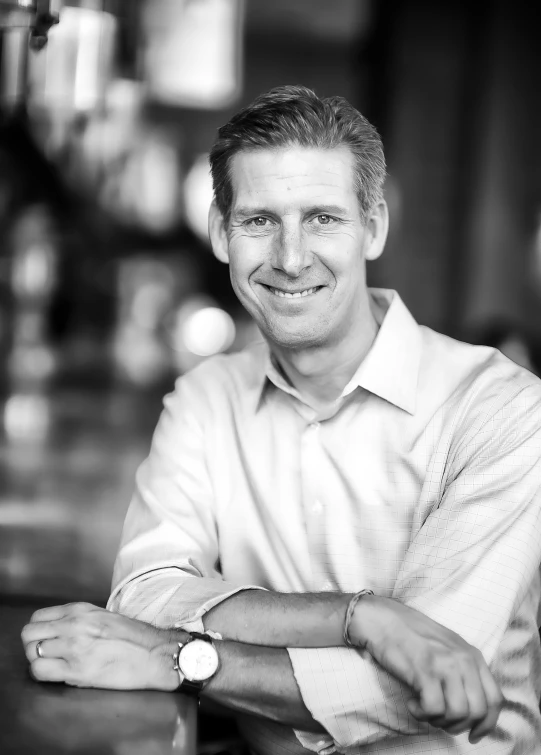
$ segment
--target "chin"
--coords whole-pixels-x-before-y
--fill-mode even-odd
[[[325,340],[324,336],[321,332],[307,331],[288,331],[281,329],[271,328],[263,330],[268,341],[278,347],[283,349],[300,350],[318,347],[323,345]]]

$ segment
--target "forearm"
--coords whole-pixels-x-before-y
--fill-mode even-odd
[[[220,669],[204,691],[205,697],[239,712],[261,716],[304,731],[325,734],[325,729],[315,720],[304,702],[294,675],[287,647],[335,647],[343,644],[343,628],[346,611],[351,595],[342,593],[301,594],[286,594],[246,589],[229,597],[207,612],[203,618],[205,629],[220,633],[224,640],[217,643],[220,659]]]
[[[264,717],[301,730],[320,733],[326,730],[315,720],[304,703],[296,681],[287,651],[280,648],[261,647],[237,642],[220,641],[216,643],[220,660],[219,670],[203,691],[203,697],[235,711]]]
[[[178,568],[165,568],[151,571],[133,580],[114,592],[107,604],[108,610],[163,628],[167,628],[189,624],[199,617],[207,604],[224,599],[242,589],[238,584],[211,577],[196,577]],[[253,588],[251,592],[259,592]]]
[[[345,615],[351,594],[341,593],[282,593],[248,590],[231,596],[207,612],[203,618],[205,629],[220,633],[224,639],[274,648],[299,647],[334,647],[343,645],[343,631]]]

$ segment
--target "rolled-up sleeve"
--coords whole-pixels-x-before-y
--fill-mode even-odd
[[[162,627],[179,627],[202,630],[201,618],[210,608],[242,589],[257,589],[255,585],[234,584],[223,580],[219,570],[219,548],[213,491],[207,468],[205,434],[213,424],[205,422],[205,405],[197,386],[197,371],[177,380],[174,392],[165,397],[163,410],[155,430],[149,455],[137,472],[135,489],[126,517],[113,575],[111,595],[107,605],[108,609]]]
[[[456,632],[482,652],[487,663],[492,666],[505,633],[521,605],[527,598],[541,561],[541,404],[539,386],[524,388],[485,404],[468,417],[467,425],[458,427],[437,504],[417,524],[394,588],[393,597],[414,608]],[[289,654],[303,699],[313,715],[325,728],[341,753],[401,734],[420,734],[428,728],[410,715],[405,705],[412,692],[385,671],[366,654],[344,648],[290,649]],[[295,732],[303,745],[315,751],[322,749],[313,737],[302,732]],[[523,683],[527,684],[528,664],[516,673],[525,673]]]

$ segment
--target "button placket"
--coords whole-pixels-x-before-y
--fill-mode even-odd
[[[305,519],[309,553],[312,572],[312,581],[313,589],[320,591],[329,591],[335,588],[329,579],[328,565],[324,563],[325,544],[326,538],[323,514],[325,509],[321,496],[321,489],[319,484],[319,476],[323,467],[321,457],[321,422],[313,421],[306,427],[303,439],[302,454]]]

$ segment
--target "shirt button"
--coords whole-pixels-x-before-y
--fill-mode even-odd
[[[310,422],[309,428],[313,431],[319,430],[320,424],[319,422],[312,422],[311,424]]]
[[[323,510],[323,506],[320,500],[316,500],[313,505],[312,508],[312,513],[317,514],[321,514]]]
[[[329,581],[327,581],[322,584],[321,589],[323,591],[331,591],[333,588],[333,586],[331,582]]]

